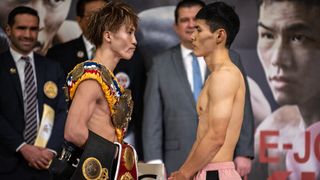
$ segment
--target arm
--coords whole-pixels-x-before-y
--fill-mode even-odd
[[[185,162],[189,162],[192,156],[193,158],[195,150],[197,148],[198,144],[199,144],[197,140],[193,143],[193,144],[191,149],[186,160],[185,161]],[[176,176],[174,175],[179,173],[179,171],[178,171],[174,171],[176,172],[172,172],[170,176]]]
[[[230,56],[232,60],[232,61],[240,70],[244,79],[246,88],[245,101],[244,115],[243,122],[240,135],[235,151],[235,157],[240,156],[249,157],[247,158],[253,159],[254,155],[254,145],[253,141],[254,137],[254,122],[252,108],[250,98],[250,92],[248,83],[247,79],[247,75],[245,70],[241,62],[241,61],[240,57],[238,53],[232,50],[230,50]]]
[[[160,91],[158,73],[157,67],[158,66],[154,65],[148,74],[147,79],[146,87],[144,97],[144,110],[142,126],[142,136],[143,142],[144,158],[145,162],[153,160],[158,159],[162,160],[162,156],[163,152],[162,153],[163,143],[163,132],[162,125],[163,121],[162,114],[161,92]]]
[[[0,117],[1,128],[0,133],[0,140],[3,145],[6,149],[5,151],[9,152],[13,155],[18,151],[29,164],[33,167],[37,169],[45,169],[48,164],[50,160],[49,153],[48,155],[41,152],[45,148],[42,148],[31,145],[23,143],[24,141],[23,136],[22,134],[18,134],[18,131],[13,128],[11,124],[8,123],[8,121],[2,113],[4,114],[6,113],[1,111],[3,110],[1,108]],[[18,113],[16,118],[17,120],[19,119],[19,115]],[[15,106],[10,106],[10,108],[11,108]]]
[[[208,96],[208,104],[203,113],[206,117],[205,116],[208,126],[202,137],[197,136],[196,144],[198,144],[194,149],[193,153],[180,169],[180,173],[185,177],[189,179],[198,171],[210,162],[214,158],[216,154],[224,143],[226,135],[228,125],[231,117],[234,100],[236,94],[239,88],[239,75],[236,75],[236,73],[231,73],[228,71],[221,71],[214,74],[209,81],[207,96]],[[199,136],[199,130],[201,130],[199,125],[198,134]],[[223,84],[219,82],[224,82]],[[201,120],[201,113],[200,118]]]
[[[24,119],[24,114],[22,100],[18,97],[19,91],[18,92],[15,86],[20,87],[19,77],[17,73],[13,75],[9,73],[6,67],[6,55],[2,54],[0,57],[4,62],[3,66],[0,67],[0,83],[2,88],[0,90],[0,136],[1,148],[4,148],[6,153],[14,154],[23,143],[24,141],[23,135],[24,125],[25,120]],[[23,98],[21,90],[20,93],[21,93],[20,97]]]
[[[54,82],[57,86],[58,90],[57,95],[54,99],[47,100],[49,99],[44,99],[44,103],[46,103],[54,109],[55,114],[54,118],[54,122],[50,138],[46,147],[39,147],[27,145],[23,146],[20,151],[23,155],[25,159],[29,162],[29,165],[37,169],[47,169],[51,161],[58,151],[62,144],[63,140],[63,136],[64,132],[63,131],[65,124],[66,117],[67,111],[67,106],[65,100],[65,96],[62,88],[64,83],[64,79],[62,70],[58,63],[52,63],[49,61],[47,61],[46,66],[47,75],[48,75],[46,80],[50,80]],[[41,112],[42,107],[40,107]],[[43,106],[43,104],[40,105]]]
[[[251,170],[251,161],[254,157],[254,121],[252,107],[250,99],[250,92],[246,73],[241,61],[240,57],[238,53],[232,50],[230,50],[230,56],[233,62],[240,70],[245,81],[246,90],[245,99],[244,115],[243,120],[242,126],[239,139],[235,149],[234,160],[236,167],[237,170],[240,175],[240,176],[244,176],[248,174]]]
[[[247,76],[248,84],[250,88],[250,93],[251,93],[250,97],[251,101],[253,114],[254,120],[254,126],[256,127],[266,119],[272,112],[271,106],[268,101],[268,100],[265,96],[262,90],[255,80]]]
[[[65,139],[79,147],[83,147],[85,144],[89,134],[89,130],[88,129],[87,124],[91,117],[93,113],[96,106],[97,101],[99,97],[104,97],[100,85],[94,80],[85,80],[79,85],[73,98],[71,106],[69,110],[65,128]]]
[[[0,124],[1,122],[0,131],[0,140],[3,145],[2,147],[5,147],[8,152],[12,153],[16,152],[18,147],[24,143],[23,135],[18,133],[12,126],[12,125],[8,123],[11,120],[6,119],[4,115],[3,116],[1,111],[0,114]]]

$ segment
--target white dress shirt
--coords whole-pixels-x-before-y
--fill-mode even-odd
[[[25,84],[25,76],[24,71],[26,63],[25,61],[20,58],[23,56],[25,56],[16,51],[12,48],[10,46],[10,52],[14,60],[16,66],[20,81],[22,93],[23,93],[24,105],[24,110],[26,113],[26,104],[25,97],[26,99]],[[32,65],[34,78],[36,87],[37,89],[36,67],[35,69],[34,55],[33,51],[26,56],[28,56],[30,60],[30,64]],[[39,112],[38,103],[37,106],[37,130],[39,127]],[[16,150],[18,152],[25,143],[24,141]]]
[[[192,61],[192,57],[191,52],[194,52],[190,49],[188,49],[181,44],[181,52],[183,60],[183,62],[187,75],[188,81],[190,85],[192,91],[193,93],[193,72]],[[201,73],[202,84],[204,83],[206,71],[206,64],[203,58],[204,57],[197,57],[198,60]]]
[[[92,51],[95,46],[83,35],[82,34],[82,38],[84,42],[85,47],[88,57],[89,60],[92,56],[93,51]]]

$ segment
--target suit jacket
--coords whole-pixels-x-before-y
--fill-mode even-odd
[[[114,70],[114,75],[118,77],[119,74],[126,74],[128,79],[128,86],[127,88],[131,90],[133,100],[134,104],[131,121],[130,121],[128,130],[127,134],[134,132],[134,139],[135,143],[134,146],[137,152],[139,160],[143,160],[142,147],[142,141],[141,136],[143,109],[143,96],[145,87],[146,79],[146,71],[142,55],[140,53],[137,49],[133,56],[130,60],[120,60],[115,69]]]
[[[81,36],[76,39],[69,41],[68,42],[56,45],[49,49],[46,56],[58,62],[59,62],[63,69],[66,76],[72,69],[73,69],[75,65],[84,61],[88,60],[88,57],[84,42],[82,38],[82,36]]]
[[[0,174],[14,172],[15,168],[22,163],[26,162],[20,153],[15,151],[24,141],[23,134],[25,126],[23,96],[18,72],[12,56],[9,50],[0,55],[0,60],[1,64],[0,69],[0,125]],[[63,134],[67,108],[64,94],[62,89],[64,82],[62,70],[58,63],[51,61],[46,58],[35,53],[34,57],[37,81],[37,87],[38,109],[40,120],[42,116],[44,103],[45,103],[52,107],[55,111],[55,115],[54,124],[50,138],[46,147],[58,152],[63,141]],[[58,88],[58,95],[54,98],[48,98],[44,92],[44,84],[49,81],[54,82]]]
[[[171,48],[153,59],[153,64],[151,69],[148,73],[144,99],[143,136],[144,161],[160,159],[164,161],[168,174],[178,169],[186,159],[190,150],[195,140],[198,122],[198,118],[196,110],[196,105],[191,88],[188,81],[182,58],[180,45]],[[236,155],[250,156],[253,157],[253,117],[248,93],[246,93],[245,113],[245,117],[242,128],[239,142],[236,148]],[[238,54],[237,56],[233,51],[230,55],[237,65],[241,65]],[[239,68],[241,69],[243,73],[243,68]]]

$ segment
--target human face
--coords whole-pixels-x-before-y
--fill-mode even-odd
[[[209,24],[208,26],[205,20],[196,20],[195,27],[196,30],[195,30],[191,36],[192,42],[193,51],[196,56],[202,56],[204,57],[209,56],[210,52],[211,54],[214,47],[214,43],[215,45],[214,38],[214,32],[213,34],[210,30]]]
[[[82,17],[78,16],[77,17],[77,22],[78,22],[80,27],[83,32],[84,35],[87,36],[87,32],[89,20],[89,18],[93,13],[97,11],[105,5],[105,2],[103,1],[93,1],[85,4],[84,9],[84,13]]]
[[[195,17],[198,12],[201,8],[201,6],[196,5],[198,6],[185,7],[179,8],[178,13],[178,15],[177,24],[174,25],[174,29],[180,39],[182,44],[186,47],[190,49],[192,48],[191,43],[191,36],[195,29]]]
[[[320,25],[317,20],[320,16],[320,11],[319,7],[307,7],[301,4],[285,1],[280,2],[274,2],[270,4],[262,4],[260,8],[258,31],[258,40],[257,49],[259,57],[265,71],[268,83],[271,88],[274,98],[280,105],[289,104],[302,104],[314,99],[320,98],[320,87],[319,83],[320,75],[319,71],[320,69]]]
[[[17,15],[16,15],[14,24],[11,26],[7,26],[6,30],[9,38],[10,38],[11,42],[11,47],[21,54],[26,55],[30,53],[33,49],[36,44],[39,28],[38,24],[39,24],[38,18],[35,16],[28,14],[19,14]]]
[[[53,39],[67,15],[69,11],[71,0],[23,0],[25,1],[17,0],[0,0],[0,7],[2,7],[0,13],[0,19],[2,22],[6,22],[5,20],[10,11],[17,6],[22,5],[28,6],[38,11],[40,19],[39,27],[40,29],[39,33],[37,46],[36,50],[41,54],[45,54],[52,44]]]
[[[122,25],[118,31],[113,33],[114,32],[109,32],[110,34],[110,42],[111,50],[120,58],[129,60],[132,57],[136,47],[137,43],[135,35],[135,30],[134,26]]]

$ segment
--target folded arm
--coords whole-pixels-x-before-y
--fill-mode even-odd
[[[65,129],[65,139],[79,147],[83,147],[88,138],[89,132],[87,124],[91,117],[95,109],[98,97],[104,96],[100,86],[97,81],[93,80],[85,80],[78,86],[68,113]]]

